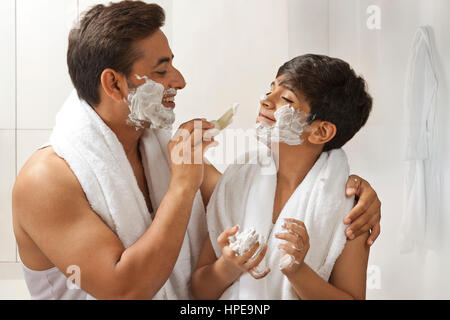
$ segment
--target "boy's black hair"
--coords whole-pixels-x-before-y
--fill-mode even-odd
[[[366,83],[364,79],[356,74],[347,62],[339,59],[322,55],[308,54],[294,58],[283,65],[278,71],[277,78],[284,75],[286,76],[284,83],[288,83],[304,95],[311,108],[311,119],[331,122],[336,126],[337,130],[335,137],[330,141],[324,145],[323,151],[328,151],[333,149],[340,148],[354,136],[366,123],[372,108],[372,98],[367,91]]]

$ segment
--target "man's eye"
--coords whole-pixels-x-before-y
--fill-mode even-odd
[[[162,76],[166,75],[167,71],[163,71],[159,72],[155,72],[158,74]]]
[[[284,97],[281,97],[287,102],[293,104],[294,102],[289,99],[288,99]]]
[[[268,96],[273,92],[268,92],[267,94],[266,92],[266,96]]]

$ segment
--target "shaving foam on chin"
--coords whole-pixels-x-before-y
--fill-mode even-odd
[[[145,124],[150,123],[150,128],[161,129],[172,129],[172,126],[175,121],[175,114],[173,109],[165,107],[162,103],[164,96],[176,94],[176,90],[172,88],[165,91],[163,86],[145,76],[141,77],[136,74],[136,78],[140,80],[145,79],[146,81],[143,85],[139,86],[128,95],[128,100],[124,100],[129,104],[130,114],[127,121],[131,124],[135,126],[137,130],[144,128]]]
[[[307,114],[301,111],[295,109],[289,105],[287,105],[278,109],[274,114],[276,122],[274,126],[271,126],[264,122],[257,123],[255,127],[256,131],[256,137],[266,143],[276,142],[281,143],[285,143],[289,145],[301,145],[303,142],[301,136],[308,125]]]

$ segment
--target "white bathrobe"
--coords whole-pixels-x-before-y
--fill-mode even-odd
[[[437,107],[436,102],[438,87],[437,75],[435,71],[434,50],[430,35],[430,30],[426,27],[420,27],[417,31],[414,39],[411,56],[409,61],[405,92],[406,138],[406,152],[405,156],[406,166],[404,209],[399,234],[400,248],[401,252],[410,252],[417,247],[425,247],[432,248],[436,245],[439,221],[440,201],[440,178],[438,156],[438,145],[439,141],[437,123]]]
[[[152,218],[122,145],[114,133],[88,104],[79,100],[74,90],[58,114],[55,127],[50,138],[50,143],[57,154],[67,162],[79,181],[92,208],[118,237],[126,249],[134,244],[145,232],[152,222]],[[205,211],[200,192],[198,192],[194,201],[190,220],[181,251],[172,274],[161,290],[156,295],[153,299],[190,299],[190,276],[195,267],[206,231]],[[158,208],[168,189],[171,175],[167,145],[170,139],[170,131],[147,129],[142,137],[140,147],[151,200],[154,210]]]
[[[230,166],[221,178],[210,200],[207,210],[207,223],[210,239],[217,257],[222,255],[221,249],[217,241],[218,236],[227,228],[238,224],[242,230],[254,227],[258,233],[268,239],[268,249],[264,263],[272,270],[264,279],[256,280],[248,273],[244,274],[224,292],[221,299],[298,299],[288,280],[280,271],[279,264],[282,254],[277,247],[280,240],[275,238],[275,234],[282,231],[283,218],[293,218],[304,222],[310,238],[310,248],[305,259],[306,263],[325,280],[328,281],[335,262],[341,253],[346,242],[344,218],[354,205],[354,197],[345,197],[345,187],[350,173],[345,153],[341,150],[333,150],[322,154],[302,182],[294,192],[281,212],[275,225],[272,224],[274,198],[277,181],[275,163],[270,159],[270,165],[266,166],[261,165],[262,161],[256,161],[252,157],[247,164]]]

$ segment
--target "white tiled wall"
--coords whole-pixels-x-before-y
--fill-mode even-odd
[[[47,142],[51,134],[51,130],[40,129],[42,130],[17,130],[17,167],[18,173],[25,163],[34,152],[45,143]]]
[[[1,177],[0,190],[0,262],[12,262],[16,261],[16,246],[14,238],[12,226],[11,205],[11,192],[15,176],[15,130],[0,130],[0,145],[1,149],[0,156],[0,173]]]
[[[17,121],[19,129],[52,129],[54,122],[54,115],[65,100],[72,88],[66,65],[66,55],[68,34],[73,23],[77,18],[77,0],[17,0]]]
[[[0,6],[0,43],[2,43],[2,50],[0,50],[0,70],[3,70],[0,74],[0,99],[1,103],[0,112],[0,129],[15,129],[15,18],[15,0],[3,0]]]
[[[0,8],[0,42],[6,45],[0,51],[0,68],[2,71],[0,74],[0,97],[1,101],[0,112],[0,211],[0,262],[12,262],[16,261],[16,246],[12,229],[11,202],[11,192],[15,176],[16,158],[15,145],[16,141],[15,124],[15,106],[16,102],[15,85],[15,4],[14,0],[2,1]]]

